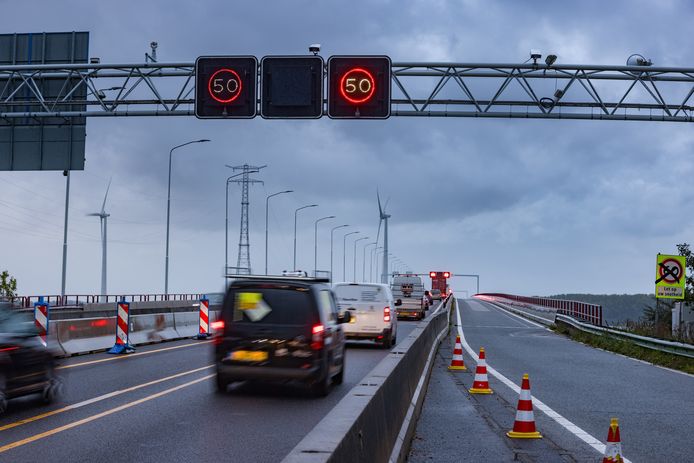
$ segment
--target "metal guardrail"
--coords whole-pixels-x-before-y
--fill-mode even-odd
[[[570,325],[579,330],[593,334],[606,334],[611,337],[619,339],[627,339],[642,347],[672,354],[694,358],[694,345],[648,337],[616,330],[609,328],[593,326],[575,319],[569,316],[557,314],[556,321],[562,321]]]
[[[590,304],[578,301],[554,299],[548,298],[519,296],[500,293],[481,293],[474,296],[479,297],[506,299],[520,303],[555,309],[557,314],[567,315],[587,322],[596,326],[603,326],[603,321],[602,306],[594,304]]]
[[[188,293],[178,293],[174,294],[143,294],[109,295],[67,295],[19,296],[13,299],[13,305],[23,308],[33,308],[33,304],[41,297],[53,308],[68,307],[78,307],[86,304],[109,303],[115,303],[123,299],[127,302],[146,302],[199,300],[204,294]]]

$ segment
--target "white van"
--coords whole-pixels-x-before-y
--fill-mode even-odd
[[[336,296],[340,312],[345,310],[349,311],[351,316],[350,321],[342,326],[347,339],[372,339],[376,342],[382,344],[384,348],[389,348],[395,344],[397,332],[397,317],[394,309],[393,298],[390,289],[386,284],[366,283],[338,283],[333,286],[333,290]]]

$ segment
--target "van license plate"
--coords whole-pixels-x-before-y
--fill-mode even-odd
[[[241,361],[255,361],[255,362],[268,360],[268,353],[263,351],[247,351],[241,350],[233,352],[231,356],[232,360]]]

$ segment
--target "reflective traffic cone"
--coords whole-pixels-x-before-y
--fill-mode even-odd
[[[536,431],[529,381],[529,375],[524,373],[522,380],[522,384],[519,397],[516,416],[512,430],[507,432],[507,436],[513,438],[542,438],[541,434]]]
[[[619,427],[617,418],[612,418],[611,421],[607,439],[603,463],[623,463],[620,434]]]
[[[449,370],[468,370],[464,364],[462,353],[462,347],[460,339],[460,336],[457,336],[454,348],[453,355],[451,363],[448,367]]]
[[[473,387],[469,389],[469,392],[475,394],[492,394],[493,391],[489,388],[486,365],[485,355],[485,351],[483,347],[481,347],[477,364],[476,369],[474,380]]]

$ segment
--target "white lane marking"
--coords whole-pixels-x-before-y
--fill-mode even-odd
[[[511,315],[512,316],[521,321],[526,322],[537,327],[547,329],[545,326],[516,314],[503,308],[493,304],[489,304],[494,308],[502,314],[507,316],[509,319]],[[528,327],[527,325],[523,327]]]
[[[489,308],[476,301],[472,300],[468,300],[467,303],[471,310],[479,312],[489,312],[490,310]],[[473,304],[472,302],[477,302],[477,304]]]
[[[550,418],[596,450],[602,455],[604,455],[605,449],[605,445],[600,441],[558,413],[541,401],[536,396],[532,396],[533,406],[544,413]],[[458,336],[460,336],[461,343],[471,357],[477,362],[478,356],[469,345],[466,340],[463,333],[460,312],[459,305],[456,310]],[[511,381],[495,369],[487,365],[487,371],[512,390],[520,395],[520,387]],[[624,457],[624,463],[630,463],[632,462]]]

